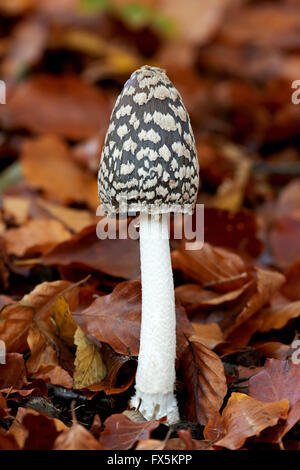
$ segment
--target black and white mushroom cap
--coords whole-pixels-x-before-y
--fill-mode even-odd
[[[144,66],[133,73],[125,85],[114,106],[102,153],[98,179],[99,197],[104,211],[108,216],[135,211],[156,214],[174,212],[191,213],[196,202],[199,183],[199,170],[194,137],[189,117],[179,93],[168,78],[164,70],[156,67]]]

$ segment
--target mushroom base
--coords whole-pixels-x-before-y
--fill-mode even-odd
[[[160,393],[148,393],[142,392],[136,389],[136,394],[131,400],[131,406],[138,410],[142,414],[146,420],[157,420],[167,415],[167,424],[173,424],[179,421],[179,415],[177,406],[177,402],[173,392],[167,393],[166,394]]]

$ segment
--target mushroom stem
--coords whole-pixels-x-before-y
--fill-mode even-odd
[[[174,395],[176,348],[176,321],[173,277],[170,254],[168,217],[160,216],[151,216],[143,212],[140,216],[140,244],[142,291],[142,315],[139,356],[136,377],[136,393],[131,402],[132,406],[138,409],[147,420],[156,419],[166,416],[169,424],[179,421],[176,399]]]

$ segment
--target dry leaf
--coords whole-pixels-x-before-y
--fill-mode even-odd
[[[62,296],[57,299],[53,306],[53,318],[55,322],[57,330],[56,331],[57,335],[69,346],[74,346],[74,335],[76,331],[77,327],[76,323],[71,315],[69,305],[65,298]]]
[[[86,429],[78,423],[73,423],[72,427],[64,431],[56,438],[53,449],[56,450],[101,450],[102,447],[98,440]]]
[[[195,332],[192,336],[188,336],[190,341],[197,341],[205,346],[210,349],[214,349],[216,346],[224,341],[224,337],[220,328],[216,323],[206,324],[202,324],[193,322],[192,325]]]
[[[279,400],[286,399],[289,401],[290,409],[283,435],[289,431],[300,418],[300,370],[299,365],[295,365],[288,361],[282,361],[274,359],[268,359],[262,371],[250,378],[249,383],[249,396],[262,400],[264,402],[273,402]]]
[[[33,188],[41,190],[50,198],[63,204],[67,204],[72,202],[85,203],[93,209],[97,209],[99,202],[97,192],[97,179],[90,173],[86,170],[82,169],[71,157],[69,149],[63,140],[55,136],[43,136],[38,138],[26,141],[23,148],[22,157],[22,171],[27,181]]]
[[[62,243],[58,245],[52,250],[42,257],[39,261],[48,266],[76,267],[80,267],[89,271],[93,270],[107,274],[118,278],[131,279],[138,278],[140,274],[139,255],[139,245],[136,240],[126,239],[112,239],[98,240],[96,232],[96,227],[92,226],[85,229],[73,236],[71,240]]]
[[[58,221],[49,219],[35,219],[27,222],[20,228],[12,229],[7,230],[3,235],[7,252],[8,254],[17,256],[19,257],[30,254],[44,253],[61,242],[68,240],[71,236],[70,232]]]
[[[6,306],[1,310],[0,317],[0,339],[5,342],[7,352],[23,352],[28,349],[27,338],[28,332],[35,312],[33,307],[22,305],[19,303],[15,303]]]
[[[88,387],[102,381],[105,377],[107,373],[107,370],[102,358],[101,351],[96,345],[89,340],[80,328],[77,328],[74,338],[74,341],[77,347],[75,362],[75,369],[73,377],[74,381],[74,387],[77,389]]]
[[[286,419],[289,408],[289,402],[285,399],[269,403],[258,400],[241,393],[233,393],[230,398],[222,414],[222,421],[225,431],[225,436],[216,442],[216,445],[233,450],[241,448],[244,444],[247,438],[259,435],[265,429],[277,424],[280,419]]]
[[[30,199],[26,198],[11,196],[5,196],[2,201],[3,207],[5,214],[12,218],[16,224],[21,225],[28,219],[29,213],[30,203]]]
[[[226,292],[239,288],[249,280],[247,269],[242,259],[237,255],[223,248],[215,247],[205,243],[201,250],[188,250],[178,249],[172,252],[172,256],[173,268],[181,270],[185,274],[194,280],[217,291]]]
[[[80,312],[76,312],[72,313],[74,319],[87,336],[108,344],[117,352],[121,354],[137,356],[139,349],[140,326],[141,312],[141,286],[140,281],[127,282],[119,283],[111,294],[97,298],[88,308]],[[186,342],[184,334],[191,333],[192,328],[186,316],[183,308],[178,305],[176,309],[177,333],[177,348],[180,349]]]
[[[60,420],[51,418],[36,411],[31,409],[20,408],[13,423],[9,430],[9,435],[15,438],[20,448],[24,450],[36,450],[40,449],[47,450],[51,450],[55,440],[61,430],[67,428]]]
[[[212,414],[220,409],[227,391],[226,379],[221,359],[212,351],[202,344],[197,340],[193,338],[188,344],[182,355],[181,362],[181,372],[187,391],[187,397],[185,403],[185,412],[186,416],[189,421],[196,421],[203,425],[205,425]]]
[[[24,360],[22,355],[18,353],[7,353],[6,356],[6,360],[5,364],[0,364],[0,390],[4,391],[4,390],[8,391],[10,388],[15,389],[22,389],[23,385],[27,382],[26,376],[26,372]]]
[[[35,324],[30,329],[27,340],[31,351],[31,355],[26,364],[27,370],[30,377],[43,379],[47,382],[69,388],[73,388],[73,381],[69,373],[59,365],[58,356],[58,352],[56,348],[56,343],[51,342],[51,337],[42,333]]]
[[[39,199],[37,202],[38,206],[45,210],[52,216],[57,219],[61,222],[70,230],[75,233],[79,232],[90,225],[94,225],[97,221],[97,217],[90,212],[86,210],[82,210],[65,207],[57,204],[53,204],[42,199]]]
[[[88,138],[97,132],[101,124],[107,128],[110,112],[110,107],[103,93],[97,88],[85,83],[77,76],[56,76],[48,74],[24,80],[17,85],[10,99],[5,107],[1,107],[1,112],[0,116],[5,127],[26,128],[36,133],[51,133],[71,139],[77,139]]]
[[[140,423],[135,423],[123,414],[114,414],[107,419],[104,424],[105,428],[100,438],[100,443],[105,450],[127,450],[132,448],[138,441],[150,438],[150,433],[160,425],[159,421],[147,421]]]

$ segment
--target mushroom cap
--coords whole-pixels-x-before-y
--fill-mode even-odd
[[[126,83],[114,106],[106,136],[102,153],[98,177],[99,196],[104,212],[108,215],[133,211],[155,214],[172,212],[191,213],[196,202],[199,183],[199,169],[193,133],[189,117],[179,93],[168,78],[164,70],[154,67],[144,66],[134,72]]]

